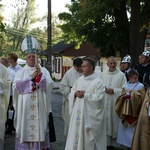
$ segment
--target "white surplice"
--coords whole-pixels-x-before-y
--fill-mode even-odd
[[[33,72],[35,71],[35,67],[30,67],[26,64],[25,67],[17,72],[17,73],[14,80],[13,87],[14,92],[13,93],[14,96],[13,101],[15,110],[14,125],[16,129],[16,138],[20,140],[20,143],[27,142],[32,142],[45,141],[45,135],[46,131],[48,128],[48,116],[50,111],[51,91],[53,86],[53,82],[51,79],[49,72],[43,67],[41,67],[42,77],[43,75],[46,80],[46,91],[40,89],[40,88],[32,92],[24,94],[19,94],[16,88],[16,83],[19,81],[24,80],[30,77]],[[39,110],[39,114],[38,116],[38,112]],[[38,101],[39,105],[37,103]]]
[[[117,134],[118,128],[119,118],[115,110],[115,103],[119,95],[121,94],[123,86],[127,83],[126,78],[124,74],[118,69],[116,69],[116,70],[112,72],[108,70],[105,70],[107,71],[101,73],[101,78],[103,82],[107,88],[112,88],[114,90],[114,94],[109,94],[105,93],[104,99],[105,99],[106,119],[106,123],[107,137],[107,145],[110,146],[117,146],[116,141]]]
[[[70,119],[69,114],[69,109],[68,96],[70,92],[73,85],[78,78],[83,75],[83,74],[76,71],[74,67],[71,68],[67,71],[63,77],[63,78],[60,83],[60,92],[61,92],[63,96],[62,111],[62,116],[64,120],[64,135],[67,136],[69,127],[69,119],[70,121],[69,117]]]
[[[6,67],[4,67],[1,63],[0,66],[0,139],[1,147],[3,147],[4,139],[5,128],[5,124],[7,117],[7,112],[9,101],[10,95],[11,79],[11,78],[8,71]]]
[[[104,93],[104,86],[101,80],[97,75],[98,74],[94,73],[93,74],[86,77],[83,76],[78,79],[75,83],[69,95],[69,108],[71,119],[70,117],[70,122],[69,129],[65,150],[75,150],[73,149],[80,150],[106,150],[106,135],[105,116],[104,101],[103,97]],[[84,98],[75,98],[74,95],[77,90],[81,90],[85,91]]]

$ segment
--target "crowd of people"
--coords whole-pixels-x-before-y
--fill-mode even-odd
[[[149,124],[150,108],[149,104],[150,100],[150,92],[149,88],[150,82],[150,51],[146,51],[139,55],[139,61],[138,65],[132,67],[132,60],[130,55],[126,55],[120,62],[120,68],[117,68],[117,59],[113,56],[108,57],[107,62],[108,69],[103,72],[95,65],[97,64],[95,60],[96,56],[88,56],[82,59],[80,58],[74,59],[73,62],[81,60],[79,64],[73,63],[73,67],[65,73],[60,83],[60,90],[64,98],[63,103],[63,109],[62,113],[65,122],[64,135],[67,138],[66,143],[65,150],[112,150],[116,147],[123,147],[128,149],[137,150],[148,150],[150,147],[150,135]]]
[[[117,147],[125,147],[134,150],[148,150],[150,147],[150,132],[149,128],[150,116],[150,92],[149,88],[150,84],[150,51],[144,51],[139,57],[139,64],[135,66],[132,66],[132,59],[128,54],[120,61],[120,68],[117,68],[117,59],[113,56],[107,57],[107,63],[108,69],[105,71],[101,71],[101,69],[97,64],[97,57],[92,55],[81,58],[77,58],[73,59],[73,66],[64,75],[60,83],[60,91],[63,97],[62,108],[62,117],[64,120],[64,135],[66,138],[65,150],[111,150]],[[55,132],[53,128],[53,124],[51,102],[52,97],[51,92],[53,88],[53,81],[47,69],[41,66],[35,53],[35,49],[26,51],[26,63],[23,67],[18,64],[17,63],[18,56],[14,53],[8,54],[8,58],[0,58],[0,102],[0,114],[1,118],[0,125],[0,150],[3,150],[4,140],[5,134],[15,134],[15,149],[18,150],[50,150],[50,142],[55,140]]]

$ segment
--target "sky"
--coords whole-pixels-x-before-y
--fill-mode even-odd
[[[70,1],[72,0],[51,0],[51,6],[52,14],[58,15],[58,14],[62,12],[67,11],[67,7],[66,9],[65,7],[66,4],[70,4],[71,3]],[[17,0],[2,0],[1,4],[2,3],[4,6],[5,4],[5,9],[3,13],[3,16],[7,19],[5,20],[9,20],[10,17],[12,12],[13,12],[12,5],[13,4],[17,2]],[[38,5],[37,12],[37,14],[39,17],[42,16],[47,13],[47,8],[48,0],[36,0],[36,4]]]
[[[71,0],[51,0],[51,7],[52,13],[56,14],[56,15],[60,13],[61,12],[67,11],[67,8],[65,8],[65,5],[69,3],[69,5]],[[36,2],[39,6],[39,11],[40,9],[42,13],[42,11],[47,11],[47,6],[48,0],[36,0]]]

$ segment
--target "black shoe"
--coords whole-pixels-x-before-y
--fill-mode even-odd
[[[113,150],[115,148],[112,146],[107,146],[107,150]]]
[[[11,135],[15,135],[15,133],[16,132],[12,131],[8,133]]]
[[[7,130],[6,129],[5,134],[9,134],[9,131]]]

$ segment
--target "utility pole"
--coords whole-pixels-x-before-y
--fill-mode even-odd
[[[47,58],[48,70],[50,73],[51,76],[51,55],[52,57],[51,47],[52,43],[51,45],[52,41],[52,37],[51,39],[52,34],[51,29],[51,0],[48,0],[48,10],[47,25]]]

